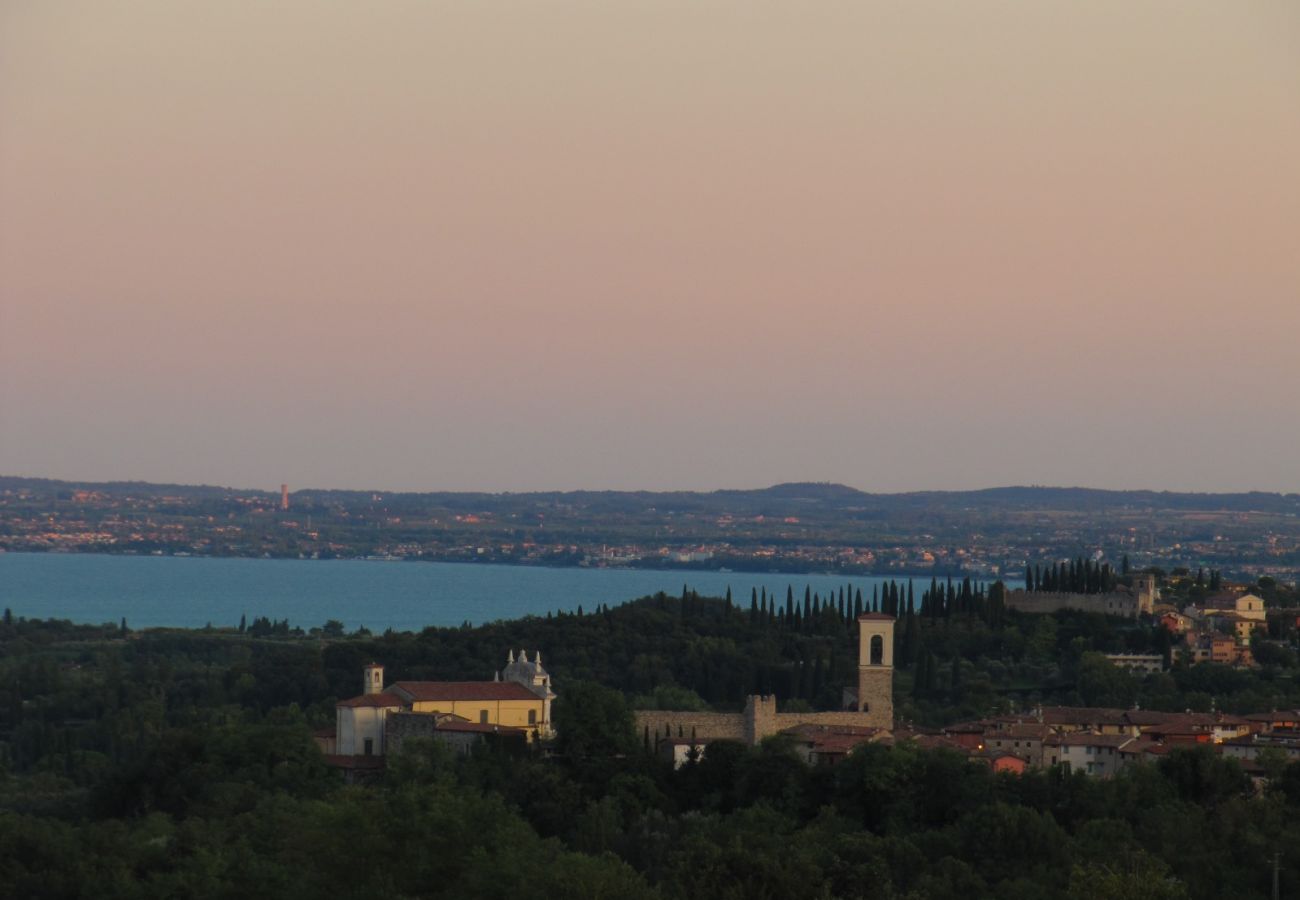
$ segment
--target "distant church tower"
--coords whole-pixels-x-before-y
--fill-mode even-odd
[[[866,613],[858,617],[859,637],[859,650],[857,710],[869,714],[879,722],[879,727],[893,729],[893,649],[895,620],[893,616],[881,613]]]
[[[384,687],[384,666],[372,662],[363,667],[363,695],[371,695],[383,693]]]

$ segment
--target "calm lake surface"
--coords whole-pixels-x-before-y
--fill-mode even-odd
[[[824,597],[843,586],[862,590],[866,599],[883,578],[788,574],[559,568],[419,562],[282,560],[57,554],[0,553],[0,606],[11,608],[16,617],[68,619],[80,623],[118,622],[124,616],[131,627],[237,626],[241,615],[287,620],[306,629],[336,618],[350,628],[411,630],[515,618],[606,603],[614,605],[661,591],[678,596],[684,583],[702,595],[722,596],[730,586],[735,603],[748,609],[751,588],[765,588],[783,603],[788,585],[801,600],[805,584]],[[915,577],[917,600],[929,577]]]

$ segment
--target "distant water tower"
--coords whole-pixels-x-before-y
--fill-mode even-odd
[[[281,484],[281,509],[287,511],[289,508],[289,494],[287,484]]]

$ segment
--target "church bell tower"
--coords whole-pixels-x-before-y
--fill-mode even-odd
[[[889,729],[893,728],[893,653],[895,618],[890,615],[872,612],[858,616],[859,648],[857,710],[870,716],[874,726]]]

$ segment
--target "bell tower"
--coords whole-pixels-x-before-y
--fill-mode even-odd
[[[381,694],[384,689],[383,681],[384,667],[373,662],[363,667],[363,694],[368,695]]]
[[[882,613],[866,613],[858,617],[859,647],[857,710],[870,716],[875,727],[893,729],[893,652],[895,617]]]

